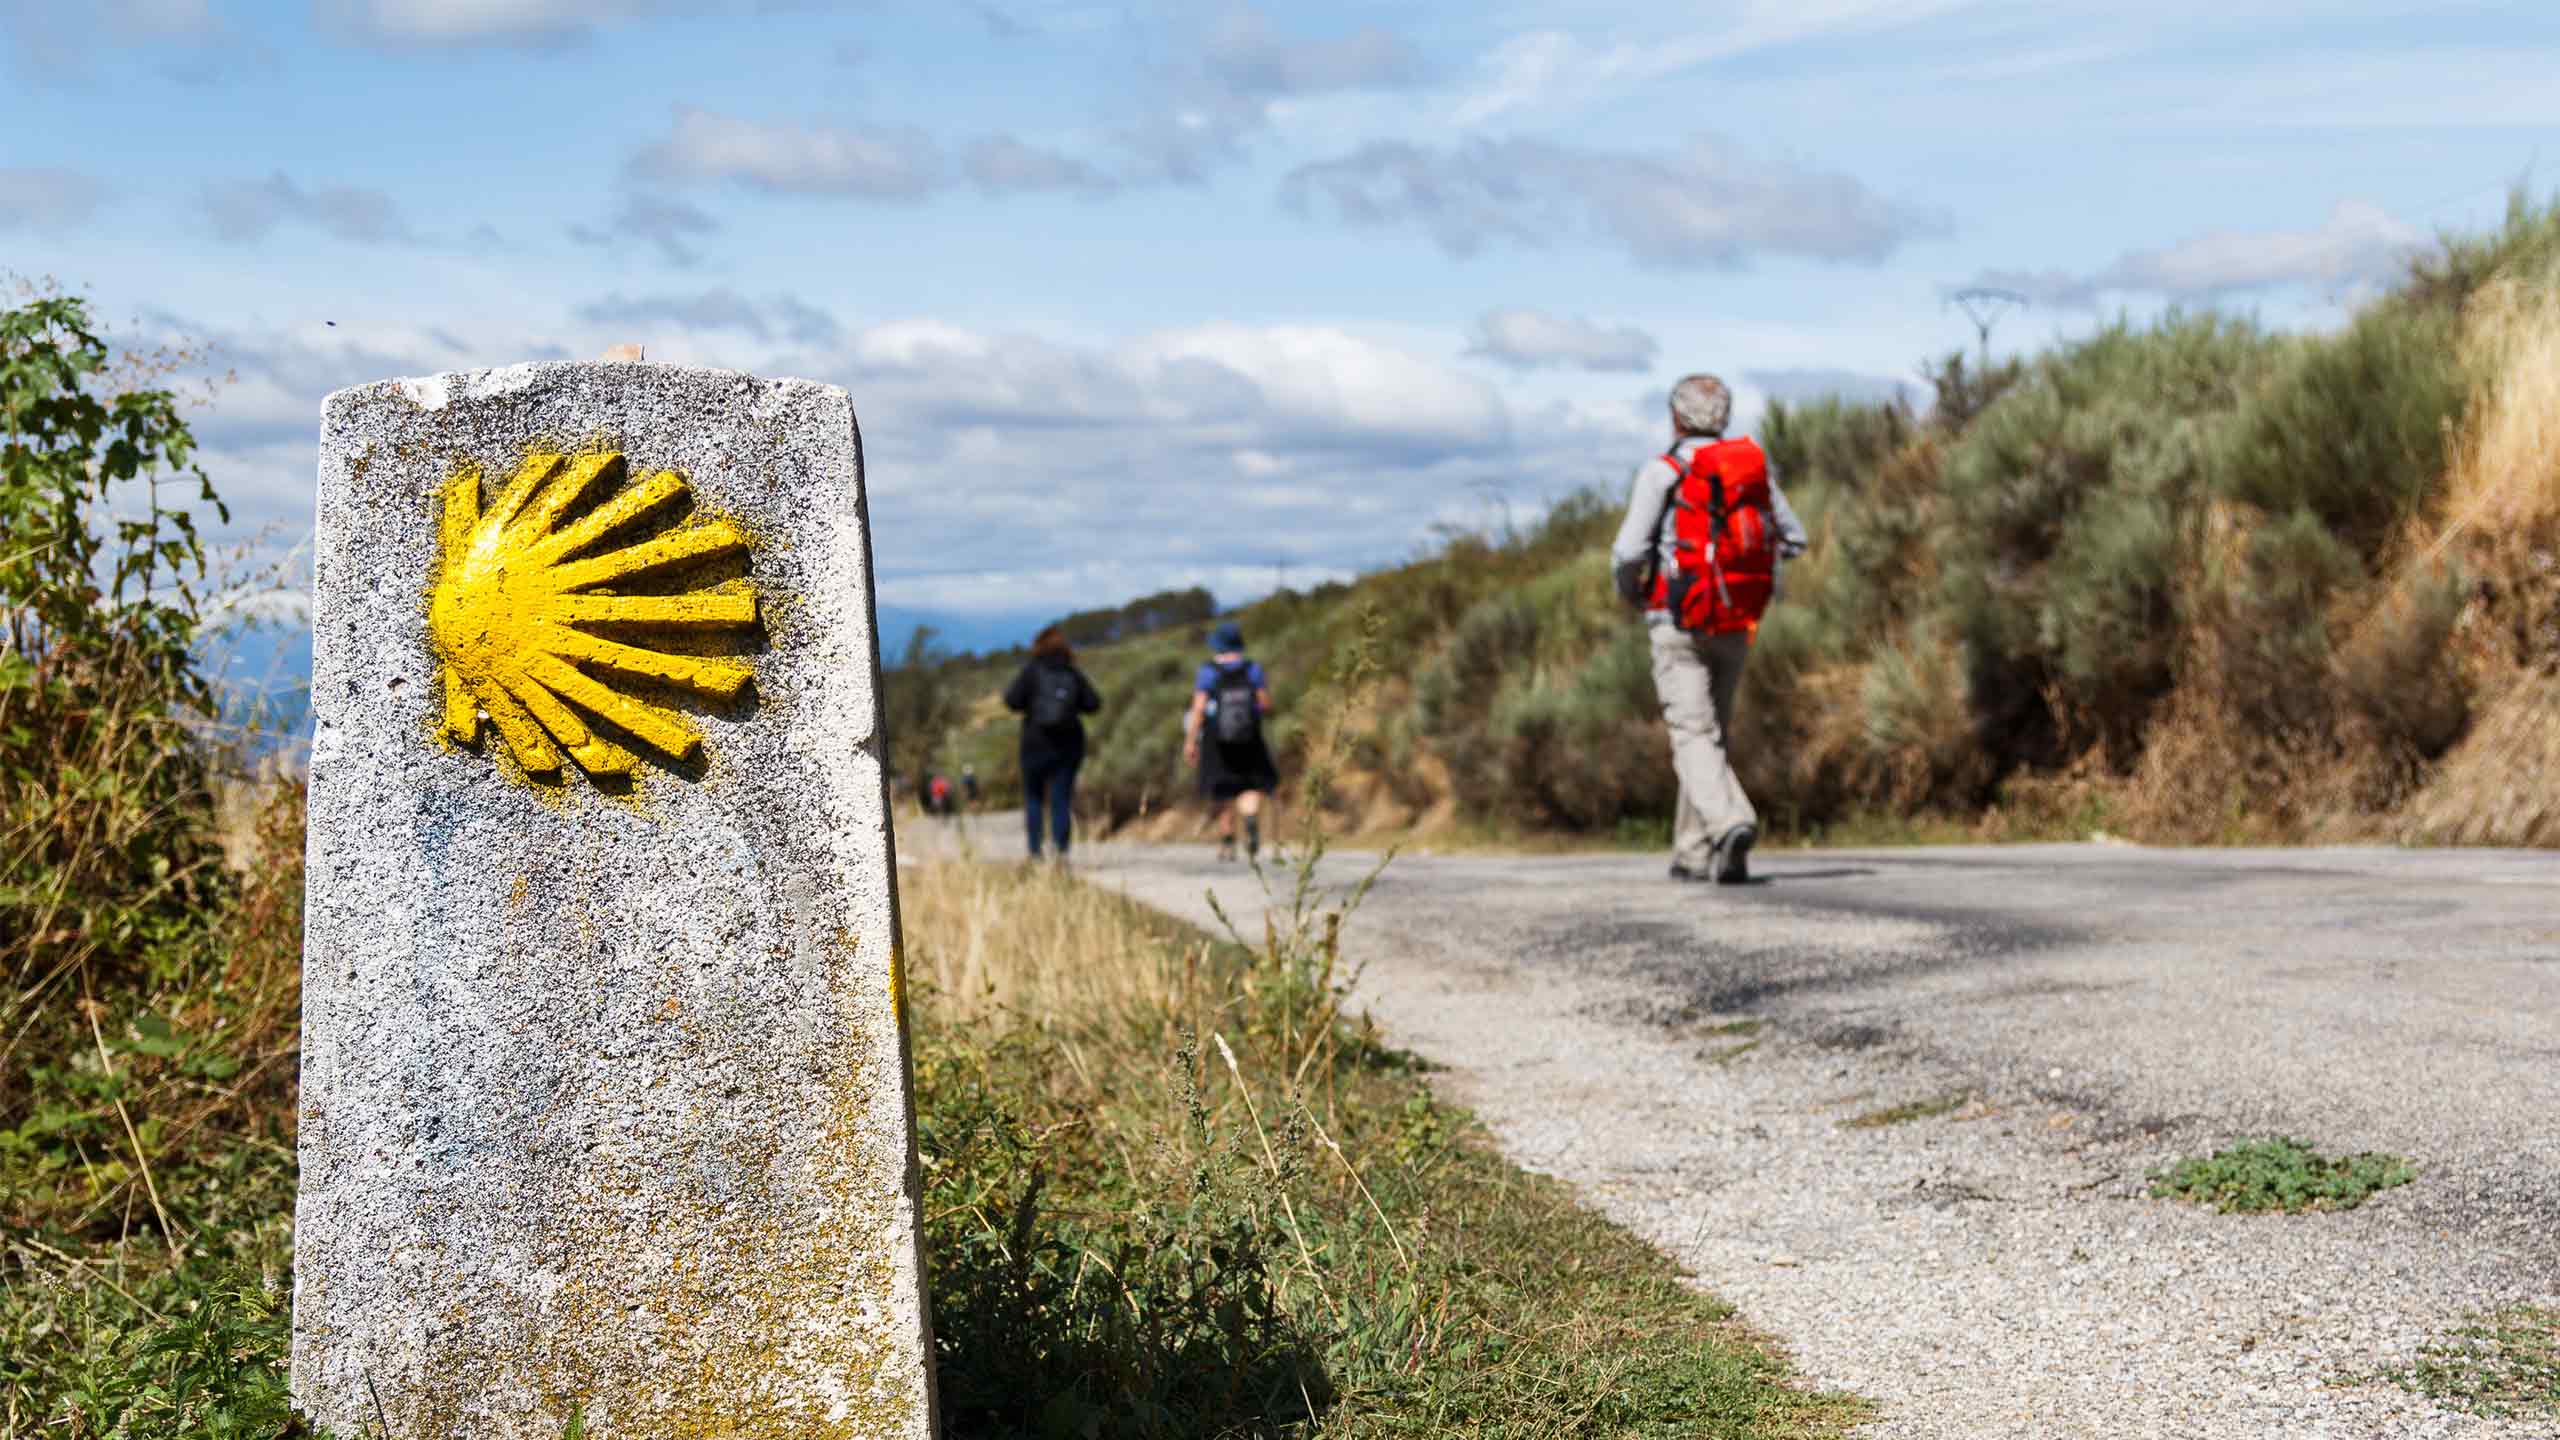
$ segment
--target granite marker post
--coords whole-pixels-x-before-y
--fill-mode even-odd
[[[819,384],[643,364],[547,364],[379,383],[334,393],[324,406],[315,573],[314,705],[293,1362],[296,1401],[335,1434],[419,1440],[555,1440],[574,1413],[596,1440],[686,1436],[923,1439],[934,1424],[891,847],[879,737],[879,677],[859,443],[845,392]]]

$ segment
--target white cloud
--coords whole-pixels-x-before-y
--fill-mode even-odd
[[[732,330],[760,341],[775,339],[806,346],[824,346],[838,339],[842,330],[833,316],[792,296],[778,295],[759,303],[726,288],[691,293],[625,297],[617,293],[578,307],[577,319],[598,327],[616,328],[632,337],[630,343],[647,343],[651,326],[682,331]]]
[[[929,319],[912,319],[884,323],[864,330],[852,346],[853,357],[865,364],[921,370],[939,361],[975,362],[989,355],[993,348],[985,338],[964,328]]]
[[[2019,292],[2037,303],[2060,308],[2094,309],[2105,294],[2142,293],[2184,303],[2300,285],[2355,292],[2385,284],[2405,273],[2410,260],[2430,247],[2431,236],[2370,202],[2351,200],[2339,203],[2321,225],[2307,230],[2215,231],[2161,248],[2131,251],[2095,272],[1990,270],[1973,283]]]
[[[573,223],[568,234],[577,243],[611,250],[633,243],[650,245],[671,265],[688,268],[702,258],[695,241],[719,231],[719,221],[703,209],[679,199],[642,192],[626,193],[613,217],[600,227]]]
[[[456,333],[348,321],[343,327],[210,332],[163,315],[154,330],[204,335],[239,377],[197,421],[208,469],[239,517],[233,533],[274,526],[277,549],[306,531],[312,506],[310,448],[324,394],[353,383],[528,359],[593,356],[648,318],[667,326],[649,336],[651,360],[800,374],[845,385],[860,416],[883,603],[982,615],[1065,609],[1198,582],[1236,598],[1269,587],[1282,566],[1294,585],[1402,559],[1436,524],[1482,525],[1487,491],[1498,483],[1522,507],[1600,475],[1619,476],[1655,438],[1635,416],[1549,408],[1517,413],[1497,389],[1446,355],[1455,342],[1436,334],[1396,343],[1326,325],[1175,327],[1104,344],[987,331],[924,315],[867,326],[796,324],[781,303],[716,289],[668,295],[610,295],[551,316],[447,316]]]
[[[639,177],[674,183],[730,181],[769,191],[893,200],[919,200],[942,184],[942,161],[937,145],[921,131],[910,128],[850,130],[823,125],[756,121],[680,105],[668,135],[642,150],[632,161],[631,170]]]
[[[1473,451],[1496,447],[1508,439],[1508,414],[1494,388],[1437,363],[1327,327],[1213,325],[1161,332],[1135,342],[1129,352],[1148,379],[1180,385],[1180,362],[1205,362],[1251,385],[1263,401],[1266,425],[1304,445],[1344,445],[1383,452],[1435,450]]]
[[[1647,370],[1652,364],[1660,347],[1650,334],[1630,326],[1606,327],[1581,317],[1567,317],[1531,309],[1514,308],[1488,312],[1479,319],[1477,333],[1467,352],[1519,369],[1570,368],[1599,372]]]
[[[66,169],[51,167],[0,168],[0,231],[26,229],[48,234],[66,232],[88,219],[105,203],[106,188],[92,177]]]
[[[1099,194],[1115,189],[1115,182],[1094,167],[1054,149],[1032,145],[1008,135],[991,135],[972,142],[963,153],[962,170],[975,185],[987,192],[1059,190]]]
[[[1829,398],[1860,402],[1913,401],[1924,387],[1914,380],[1847,369],[1811,367],[1801,368],[1757,369],[1746,371],[1743,377],[1766,398],[1792,404]]]
[[[218,239],[235,243],[259,240],[282,226],[303,224],[350,243],[373,245],[406,242],[414,238],[392,199],[382,191],[349,186],[323,185],[307,189],[279,171],[262,180],[211,181],[202,188],[197,201]]]
[[[1356,89],[1393,87],[1414,82],[1423,68],[1418,52],[1403,37],[1371,25],[1337,37],[1299,40],[1281,34],[1262,10],[1245,3],[1232,3],[1221,12],[1203,48],[1202,63],[1235,95],[1264,99]]]
[[[1329,37],[1284,34],[1261,8],[1237,0],[1194,20],[1205,27],[1174,39],[1180,58],[1165,68],[1144,119],[1121,128],[1114,137],[1130,157],[1131,179],[1144,183],[1200,184],[1213,170],[1244,155],[1248,142],[1265,133],[1284,107],[1322,97],[1402,89],[1420,82],[1425,68],[1419,52],[1402,36],[1372,25]]]
[[[1496,241],[1543,248],[1559,237],[1598,239],[1617,245],[1640,263],[1663,268],[1735,267],[1763,254],[1875,263],[1910,239],[1947,233],[1949,221],[1935,210],[1889,199],[1850,176],[1752,158],[1718,137],[1700,136],[1677,151],[1647,152],[1582,148],[1534,139],[1471,140],[1445,150],[1381,140],[1332,160],[1302,166],[1285,177],[1283,203],[1301,212],[1328,211],[1347,223],[1377,226],[1411,223],[1425,230],[1449,253],[1465,257]]]
[[[2385,278],[2401,273],[2410,257],[2428,245],[2426,233],[2366,201],[2341,202],[2321,226],[2308,231],[2213,232],[2166,248],[2128,254],[2106,272],[2117,288],[2147,290],[2175,297],[2203,297],[2293,283],[2340,284]]]
[[[1480,58],[1478,79],[1457,94],[1452,105],[1453,123],[1471,128],[1520,110],[1566,109],[1599,100],[1620,100],[1695,66],[1789,43],[1879,32],[1977,6],[1981,0],[1745,0],[1710,19],[1680,20],[1658,11],[1642,18],[1646,33],[1637,38],[1592,41],[1562,29],[1541,29],[1511,36]]]
[[[455,47],[487,44],[537,46],[587,40],[599,30],[614,24],[668,16],[729,13],[752,14],[755,7],[745,0],[317,0],[316,15],[341,33],[383,48]]]

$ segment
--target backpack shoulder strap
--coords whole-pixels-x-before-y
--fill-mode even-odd
[[[1677,465],[1685,476],[1696,473],[1697,460],[1708,459],[1705,474],[1709,489],[1709,516],[1711,524],[1717,531],[1722,529],[1728,508],[1722,466],[1710,458],[1713,451],[1727,442],[1715,437],[1699,437],[1704,440],[1686,466]],[[1671,454],[1676,457],[1677,445]]]
[[[1690,463],[1680,458],[1677,443],[1658,458],[1671,468],[1674,478],[1668,496],[1666,514],[1671,510],[1685,507],[1687,503],[1682,493],[1692,472]]]

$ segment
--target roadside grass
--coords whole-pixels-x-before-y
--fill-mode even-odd
[[[101,966],[93,990],[53,1013],[19,1014],[13,1070],[25,1087],[0,1110],[0,1436],[303,1436],[282,1379],[289,1337],[290,1231],[295,1189],[293,1087],[303,860],[299,786],[269,788],[221,906],[198,925],[159,936],[143,972],[112,984]]]
[[[1578,1207],[1565,1186],[1510,1166],[1468,1113],[1440,1103],[1412,1062],[1339,1010],[1348,976],[1333,938],[1342,908],[1281,901],[1281,919],[1254,938],[1222,940],[1067,877],[1025,868],[945,860],[902,873],[927,1184],[927,1239],[946,1418],[954,1436],[1814,1436],[1841,1435],[1866,1412],[1855,1398],[1805,1391],[1780,1359],[1637,1238]]]
[[[2499,1419],[2560,1416],[2560,1310],[2522,1305],[2492,1313],[2423,1348],[2415,1364],[2387,1376],[2407,1389],[2472,1413]]]
[[[2400,1157],[2368,1151],[2345,1157],[2324,1157],[2300,1141],[2277,1137],[2245,1142],[2200,1158],[2190,1158],[2150,1175],[2153,1197],[2174,1197],[2209,1205],[2221,1213],[2306,1212],[2354,1209],[2378,1191],[2415,1180],[2417,1171]]]
[[[1865,1112],[1840,1122],[1842,1128],[1857,1129],[1882,1128],[1947,1115],[1961,1108],[1973,1098],[1970,1091],[1958,1091],[1940,1096],[1917,1100]]]

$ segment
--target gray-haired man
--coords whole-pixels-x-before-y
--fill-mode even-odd
[[[1760,611],[1775,588],[1778,557],[1801,555],[1809,542],[1766,457],[1749,439],[1724,440],[1731,407],[1730,391],[1716,376],[1697,374],[1681,379],[1670,394],[1673,448],[1636,469],[1627,510],[1611,550],[1620,597],[1643,607],[1650,634],[1653,676],[1669,735],[1679,787],[1670,873],[1675,880],[1745,881],[1759,817],[1731,766],[1728,748],[1734,699]],[[1734,548],[1737,533],[1760,541],[1754,552],[1766,556],[1766,573],[1727,577],[1709,546],[1701,571],[1696,537],[1712,532]],[[1689,567],[1683,567],[1680,516],[1690,515]],[[1727,519],[1728,495],[1737,510],[1765,508],[1767,514]]]

